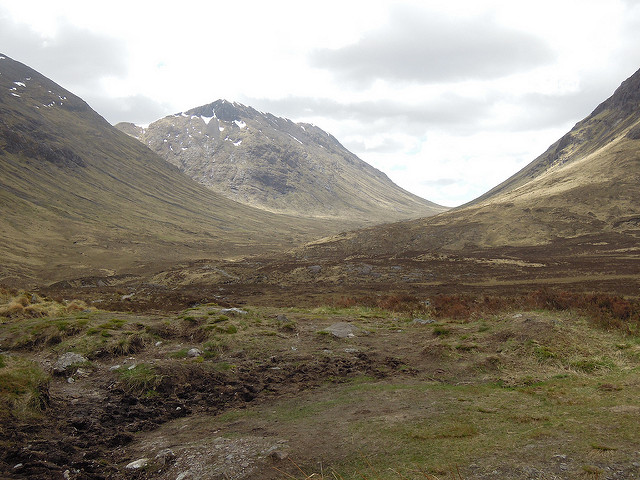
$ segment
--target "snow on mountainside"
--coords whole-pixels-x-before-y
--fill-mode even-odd
[[[218,101],[163,118],[149,125],[146,129],[125,122],[116,126],[123,131],[137,138],[188,175],[213,190],[235,200],[270,211],[307,216],[346,218],[358,224],[375,223],[434,215],[447,209],[409,193],[397,186],[383,173],[364,162],[341,145],[334,137],[313,125],[293,122],[234,102]]]

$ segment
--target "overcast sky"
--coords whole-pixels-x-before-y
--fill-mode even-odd
[[[410,192],[444,205],[455,206],[475,198],[522,168],[614,92],[620,83],[640,68],[640,0],[436,1],[329,1],[132,1],[0,1],[0,52],[32,67],[78,95],[112,123],[127,121],[142,124],[222,98],[295,120],[313,123],[337,137],[345,146]]]

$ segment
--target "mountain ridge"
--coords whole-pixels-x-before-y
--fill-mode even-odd
[[[442,212],[447,208],[420,198],[398,187],[382,172],[369,165],[347,150],[335,137],[312,124],[298,123],[234,102],[219,100],[159,119],[143,129],[132,124],[117,124],[118,128],[135,137],[198,182],[227,197],[268,211],[313,217],[347,219],[357,226],[428,216]]]
[[[637,124],[640,119],[639,115],[634,115],[640,108],[640,69],[621,84],[610,97],[601,103],[585,118],[580,121],[568,132],[555,142],[543,153],[518,172],[485,193],[463,206],[478,204],[509,190],[514,190],[540,175],[545,171],[559,164],[563,165],[584,157],[609,143],[627,129],[631,139],[635,136],[640,137],[640,128]]]

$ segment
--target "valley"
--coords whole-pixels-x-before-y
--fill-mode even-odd
[[[158,120],[144,129],[128,123],[112,127],[81,99],[25,65],[0,54],[0,258],[0,477],[20,479],[362,479],[624,479],[640,477],[640,441],[636,426],[640,409],[640,207],[640,71],[537,159],[503,183],[466,205],[451,210],[410,194],[345,149],[333,136],[310,124],[299,124],[224,99]]]

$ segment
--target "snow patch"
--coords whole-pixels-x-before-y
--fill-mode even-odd
[[[10,94],[16,97],[21,97],[21,95],[11,92],[13,93]]]
[[[226,129],[222,126],[219,126],[219,131],[222,132]]]
[[[300,128],[304,131],[306,132],[306,130],[304,126],[302,125],[300,125]]]
[[[0,56],[0,60],[3,60],[7,58],[3,56]]]
[[[238,140],[240,141],[234,142],[233,143],[234,146],[238,146],[241,145],[242,141],[243,140]]]
[[[240,120],[234,120],[234,123],[241,129],[247,128],[246,127],[247,125],[244,121]]]
[[[16,82],[18,81],[12,83],[14,83],[14,84],[22,87],[26,87],[26,84],[22,82]]]
[[[298,139],[294,136],[290,134],[288,134],[290,137],[299,143],[303,145],[304,145],[303,142]]]
[[[200,117],[204,122],[207,126],[208,125],[210,121],[214,118],[215,118],[215,115],[214,115],[210,117],[206,117],[208,116],[201,115]]]

